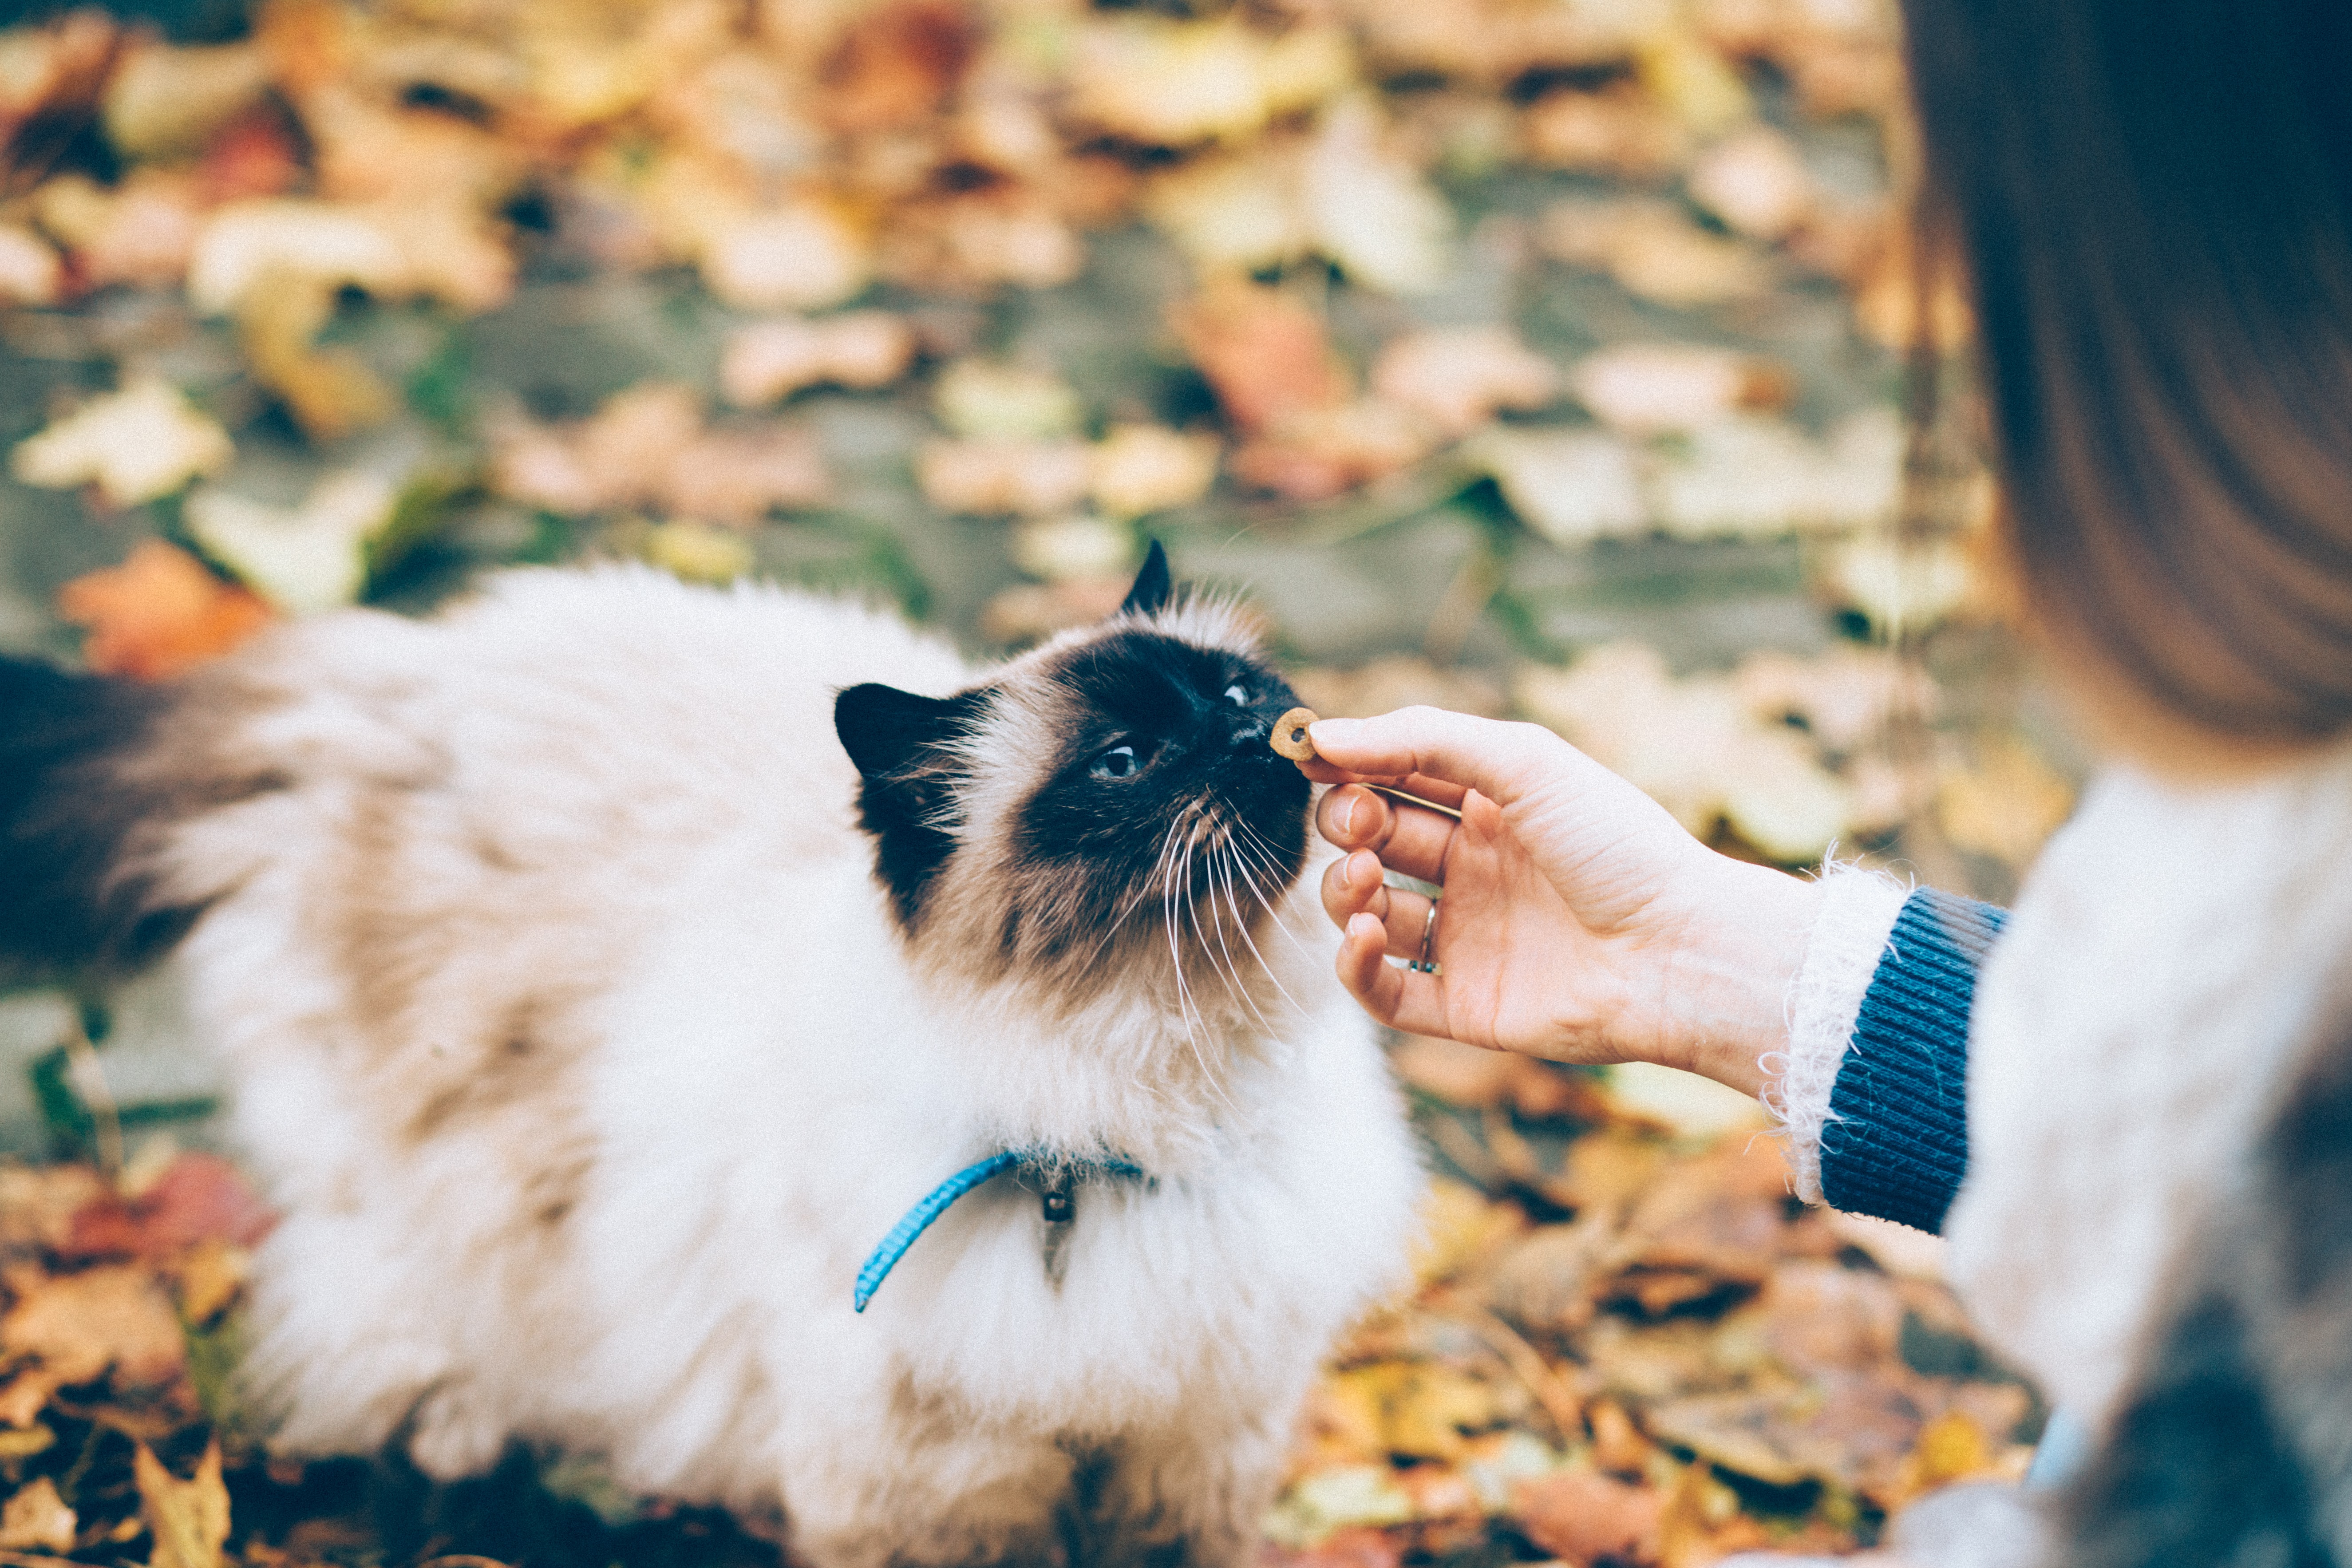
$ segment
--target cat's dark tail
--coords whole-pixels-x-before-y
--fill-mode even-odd
[[[163,898],[145,853],[179,803],[154,758],[160,731],[179,696],[177,689],[67,672],[36,662],[0,658],[0,973],[10,977],[133,967],[174,942],[197,912]]]

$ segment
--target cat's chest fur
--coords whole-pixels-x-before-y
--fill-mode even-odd
[[[1322,1345],[1398,1274],[1418,1171],[1369,1026],[1330,978],[1332,935],[1312,903],[1318,864],[1276,884],[1282,823],[1245,825],[1262,775],[1211,784],[1126,870],[1108,816],[1134,761],[1088,764],[1087,750],[1128,736],[1153,767],[1242,769],[1254,675],[1233,676],[1235,713],[1218,718],[1215,669],[1103,727],[1051,706],[1087,682],[1126,679],[1087,648],[1034,656],[992,689],[988,734],[945,699],[976,673],[889,620],[793,595],[696,593],[635,573],[520,577],[438,626],[355,616],[294,630],[210,688],[214,732],[284,781],[176,823],[157,853],[177,895],[211,903],[184,948],[194,994],[236,1074],[240,1131],[286,1215],[262,1255],[252,1373],[294,1450],[368,1450],[403,1431],[428,1470],[463,1474],[518,1439],[602,1454],[625,1486],[784,1513],[798,1550],[824,1567],[988,1560],[1067,1540],[1075,1476],[1099,1472],[1085,1506],[1206,1563],[1240,1554]],[[850,1304],[858,1265],[909,1205],[952,1172],[1002,1149],[1038,1146],[1129,1159],[1147,1174],[1085,1181],[1052,1268],[1038,1194],[1002,1177],[958,1202],[908,1253],[862,1316]],[[857,769],[834,738],[835,693],[872,681],[921,692],[957,730],[901,771]],[[877,878],[875,835],[907,778],[912,847]],[[1096,871],[1165,890],[1080,909]],[[1221,622],[1195,617],[1164,633],[1217,659]],[[1000,912],[992,876],[1024,889]],[[949,822],[951,854],[921,836]]]

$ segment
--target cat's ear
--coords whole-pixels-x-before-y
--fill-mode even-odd
[[[954,744],[978,728],[989,700],[982,690],[936,700],[870,682],[847,689],[836,695],[835,717],[836,732],[861,776],[857,800],[860,824],[875,841],[875,873],[888,893],[900,927],[911,934],[920,921],[926,889],[954,852],[961,816],[955,790],[966,765]]]
[[[1150,543],[1147,559],[1120,606],[1122,612],[1144,615],[1155,614],[1166,605],[1172,593],[1171,574],[1165,552],[1160,542],[1155,539]]]
[[[835,713],[835,732],[862,777],[871,780],[888,780],[936,770],[935,755],[942,747],[968,733],[976,717],[979,699],[972,692],[944,699],[929,698],[877,683],[866,683],[843,689],[836,697]]]

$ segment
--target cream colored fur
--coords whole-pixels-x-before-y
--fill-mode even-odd
[[[298,784],[193,819],[162,852],[177,891],[219,897],[182,951],[198,1008],[234,1072],[238,1131],[285,1217],[259,1254],[251,1367],[288,1451],[369,1451],[404,1429],[420,1465],[444,1478],[484,1468],[512,1438],[602,1456],[628,1489],[785,1515],[793,1548],[820,1568],[1043,1556],[1076,1466],[1108,1465],[1102,1508],[1139,1539],[1187,1538],[1194,1561],[1234,1562],[1273,1484],[1295,1414],[1333,1331],[1395,1281],[1420,1175],[1369,1025],[1331,979],[1333,933],[1311,904],[1319,859],[1255,938],[1272,973],[1243,994],[1194,980],[1195,1016],[1150,968],[1058,1016],[1020,981],[907,963],[852,812],[856,779],[832,731],[833,692],[867,679],[942,695],[976,679],[953,654],[884,616],[777,590],[692,591],[648,573],[514,574],[436,624],[351,612],[284,631],[220,674],[183,723],[232,717],[235,753],[283,767]],[[1125,1153],[1158,1180],[1084,1184],[1060,1286],[1045,1278],[1038,1198],[1003,1178],[959,1203],[909,1253],[861,1318],[850,1310],[855,1271],[903,1211],[949,1173],[1003,1147],[1033,1143]],[[1028,759],[1003,753],[965,837],[982,841]],[[1166,623],[1181,635],[1223,636],[1198,609]]]

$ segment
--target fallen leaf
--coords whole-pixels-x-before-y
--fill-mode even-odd
[[[1605,271],[1632,294],[1677,307],[1711,305],[1760,295],[1772,280],[1765,258],[1739,240],[1714,234],[1697,226],[1673,205],[1654,200],[1570,201],[1558,204],[1546,214],[1538,232],[1545,252],[1569,264]]]
[[[1373,365],[1370,385],[1376,395],[1420,414],[1449,437],[1463,437],[1503,410],[1524,411],[1543,408],[1558,395],[1562,380],[1553,363],[1528,349],[1505,328],[1429,329],[1402,336],[1385,346]]]
[[[268,86],[268,64],[260,48],[251,42],[209,47],[175,47],[145,38],[129,48],[111,74],[103,101],[103,120],[108,138],[117,149],[132,157],[146,158],[194,152],[204,147],[213,132],[259,99]]]
[[[728,400],[740,406],[753,407],[781,400],[808,387],[829,384],[865,390],[885,386],[899,379],[912,364],[917,346],[915,334],[904,318],[881,310],[856,310],[816,320],[790,317],[756,322],[738,330],[729,337],[719,368],[720,384]]]
[[[1351,98],[1328,110],[1303,160],[1301,198],[1317,248],[1357,282],[1396,293],[1426,293],[1444,279],[1450,262],[1453,211],[1421,178],[1417,170],[1382,145],[1380,117],[1367,98]]]
[[[1984,744],[1973,766],[1945,774],[1935,799],[1937,822],[1956,847],[1995,858],[2018,869],[2029,866],[2045,841],[2071,816],[2075,797],[2072,785],[2021,740],[2002,737]]]
[[[60,1248],[67,1245],[79,1213],[108,1194],[108,1185],[93,1168],[77,1163],[31,1166],[0,1163],[0,1248],[9,1252]]]
[[[1066,439],[998,438],[927,440],[916,451],[916,478],[927,500],[944,511],[970,515],[1050,515],[1065,511],[1085,499],[1095,479],[1093,454],[1084,442]]]
[[[92,483],[110,507],[127,508],[173,493],[198,476],[217,471],[230,460],[235,449],[222,426],[199,412],[171,384],[154,376],[139,376],[117,392],[92,397],[68,416],[17,445],[12,456],[12,472],[26,483],[60,489]]]
[[[1636,536],[1650,530],[1652,512],[1642,460],[1633,447],[1608,432],[1583,429],[1498,429],[1486,432],[1470,445],[1469,455],[1493,477],[1515,514],[1537,532],[1562,547],[1579,547],[1599,538]]]
[[[1627,1484],[1593,1469],[1569,1469],[1520,1484],[1515,1513],[1520,1528],[1535,1544],[1571,1563],[1590,1563],[1608,1557],[1645,1561],[1654,1557],[1666,1503],[1665,1494],[1651,1487]]]
[[[223,1482],[220,1446],[216,1437],[208,1447],[193,1477],[184,1482],[174,1478],[142,1442],[134,1452],[134,1475],[142,1503],[142,1512],[153,1542],[149,1568],[221,1568],[223,1547],[230,1528],[230,1499]]]
[[[1228,280],[1213,285],[1174,311],[1174,326],[1194,364],[1214,390],[1233,424],[1244,434],[1257,434],[1305,415],[1334,409],[1353,399],[1352,378],[1331,347],[1321,318],[1300,300],[1286,291]]]
[[[1018,584],[992,596],[982,607],[979,624],[983,636],[1001,645],[1023,645],[1039,640],[1069,627],[1092,624],[1116,613],[1129,586],[1130,577],[1124,574],[1090,579],[1068,580],[1040,584]]]
[[[1252,135],[1271,119],[1330,97],[1352,79],[1353,65],[1345,33],[1336,27],[1308,24],[1273,36],[1250,27],[1235,14],[1212,20],[1188,23],[1139,16],[1091,23],[1083,29],[1069,79],[1072,116],[1133,142],[1171,147]]]
[[[1521,118],[1522,144],[1529,159],[1540,165],[1638,180],[1656,179],[1680,167],[1689,153],[1690,136],[1682,123],[1633,82],[1618,82],[1600,91],[1567,90],[1547,94],[1531,106]]]
[[[1026,520],[1016,525],[1008,545],[1014,563],[1031,575],[1051,581],[1099,579],[1132,571],[1137,552],[1135,531],[1126,524],[1095,518],[1080,516],[1048,520]]]
[[[91,1382],[111,1368],[124,1384],[143,1386],[170,1382],[183,1364],[184,1350],[180,1324],[170,1301],[151,1274],[142,1267],[101,1266],[75,1274],[50,1277],[25,1270],[9,1276],[16,1302],[0,1320],[0,1346],[11,1355],[37,1357],[47,1372],[67,1385]]]
[[[1052,372],[1033,366],[973,358],[956,361],[942,371],[934,388],[934,406],[941,424],[957,436],[969,438],[1030,440],[1071,436],[1084,420],[1085,407],[1068,384]]]
[[[1780,240],[1809,219],[1818,198],[1813,181],[1795,145],[1784,132],[1760,124],[1734,135],[1710,148],[1691,172],[1687,184],[1693,198],[1736,232],[1766,241]]]
[[[52,1479],[44,1475],[20,1487],[0,1509],[0,1549],[20,1552],[37,1551],[61,1554],[71,1551],[75,1544],[79,1524],[77,1511],[65,1504]]]
[[[208,487],[191,494],[184,510],[189,531],[208,553],[286,612],[295,615],[317,613],[355,602],[366,580],[369,543],[393,519],[399,498],[395,485],[381,475],[360,469],[325,475],[301,505],[285,509]]]
[[[1570,384],[1576,396],[1607,426],[1635,436],[1689,431],[1717,423],[1739,410],[1773,406],[1788,395],[1788,381],[1776,368],[1727,350],[1685,345],[1626,343],[1591,355],[1570,370]]]
[[[1187,505],[1201,500],[1215,482],[1221,447],[1213,434],[1186,435],[1161,426],[1126,424],[1114,426],[1092,450],[1089,491],[1097,507],[1108,517],[1125,519]]]
[[[843,302],[866,288],[873,261],[866,239],[834,205],[810,198],[718,221],[699,251],[702,277],[713,294],[728,305],[750,310],[811,310]]]
[[[236,1166],[217,1154],[183,1152],[174,1155],[147,1188],[129,1199],[110,1192],[76,1214],[59,1252],[76,1258],[134,1256],[151,1261],[164,1260],[207,1242],[249,1247],[257,1243],[274,1224],[274,1216]]]
[[[27,228],[13,224],[0,224],[0,305],[49,306],[58,300],[62,270],[57,252]]]
[[[752,551],[740,533],[691,519],[663,522],[647,531],[640,547],[645,559],[687,581],[719,584],[729,583],[749,572],[756,563]]]
[[[248,590],[221,581],[187,552],[157,540],[139,543],[121,564],[73,578],[58,591],[58,612],[65,620],[88,629],[82,656],[92,671],[152,680],[165,679],[234,649],[274,619],[269,605]]]

